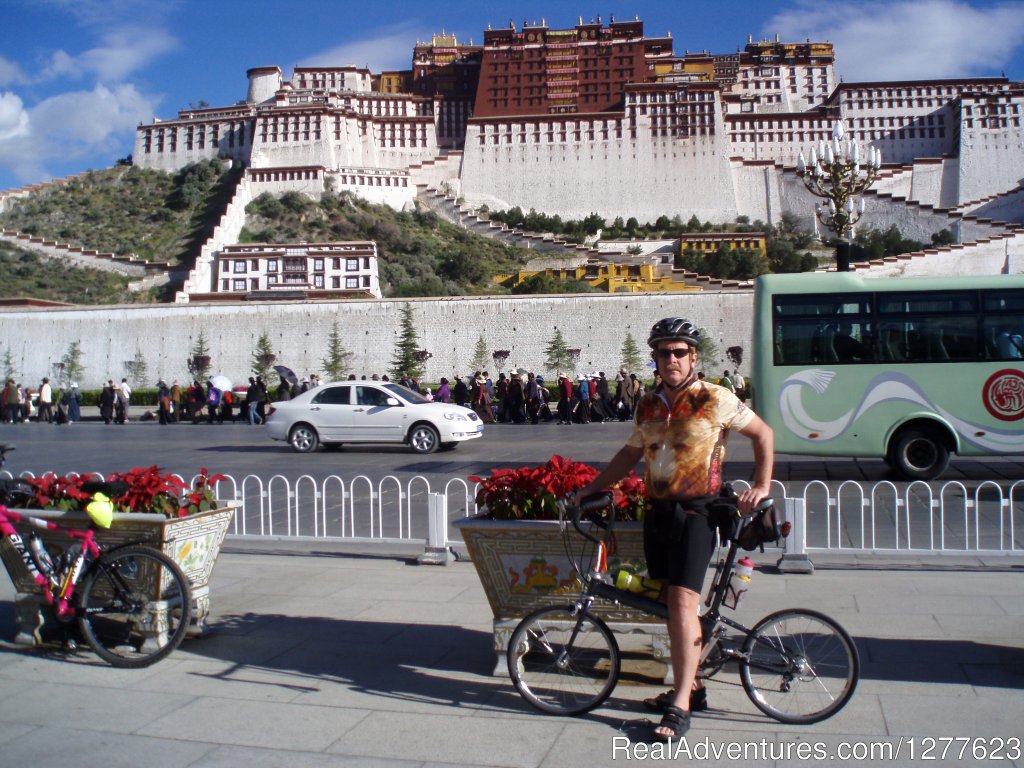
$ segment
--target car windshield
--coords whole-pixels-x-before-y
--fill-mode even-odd
[[[430,402],[417,393],[403,386],[393,383],[387,383],[382,385],[400,399],[413,404],[418,404]]]

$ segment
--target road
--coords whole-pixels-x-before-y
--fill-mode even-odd
[[[87,421],[70,425],[0,424],[0,443],[14,443],[18,449],[9,455],[6,469],[14,474],[25,472],[110,472],[154,464],[189,478],[201,467],[239,477],[252,474],[265,478],[277,474],[293,479],[306,474],[318,479],[334,474],[345,476],[366,475],[373,480],[391,474],[403,480],[419,474],[432,479],[488,474],[491,469],[541,463],[556,454],[603,467],[628,436],[629,424],[620,423],[562,426],[556,424],[488,426],[482,439],[462,444],[453,452],[417,456],[403,447],[345,447],[339,451],[319,451],[311,455],[296,454],[285,443],[268,440],[262,428],[241,423],[220,425],[188,424],[161,426],[155,423],[133,421],[123,427]],[[849,480],[871,483],[896,479],[882,460],[780,455],[776,457],[775,478],[789,486],[801,487],[814,479],[836,484]],[[955,458],[939,483],[957,479],[969,486],[988,480],[1006,484],[1024,478],[1024,456],[977,459]],[[728,479],[751,479],[754,458],[748,442],[740,436],[731,437],[725,474]]]
[[[540,464],[556,454],[602,467],[626,439],[630,426],[622,423],[561,426],[554,424],[489,426],[481,439],[460,445],[456,451],[419,456],[402,447],[345,447],[341,450],[297,455],[285,443],[270,441],[262,428],[241,423],[221,425],[183,424],[166,426],[135,421],[121,427],[90,421],[60,426],[32,423],[0,426],[0,443],[14,443],[18,449],[8,456],[8,472],[107,473],[151,464],[189,479],[202,467],[232,476],[240,482],[250,475],[249,491],[277,477],[265,500],[246,508],[247,532],[266,531],[271,518],[277,533],[290,530],[286,487],[299,491],[294,508],[313,507],[314,492],[326,477],[337,476],[349,483],[360,475],[368,479],[347,490],[355,496],[348,509],[377,506],[381,521],[355,520],[345,534],[362,536],[395,529],[399,515],[399,484],[403,489],[414,476],[426,477],[432,491],[442,491],[447,480],[489,474],[492,469]],[[903,494],[907,483],[897,482],[883,461],[780,455],[776,459],[775,478],[786,485],[788,495],[803,495],[808,483],[821,480],[836,498],[845,497],[846,510],[838,517],[835,505],[829,510],[820,485],[808,493],[808,543],[820,547],[828,536],[846,546],[859,546],[869,530],[860,519],[862,509],[856,485],[840,489],[845,481],[858,481],[868,493],[875,482],[893,481],[875,510],[879,549],[891,546],[900,520],[906,518],[918,546],[929,546],[919,538],[937,536],[929,490],[917,486],[914,493],[921,500],[902,508],[895,495]],[[935,495],[948,481],[960,481],[967,494],[954,487],[947,494],[951,510],[960,510],[981,484],[980,499],[988,498],[990,509],[978,504],[982,526],[998,539],[1001,530],[999,496],[990,483],[997,483],[1005,494],[1013,482],[1024,479],[1024,457],[953,460],[945,476],[929,485]],[[754,456],[747,440],[733,436],[724,475],[728,479],[751,480]],[[322,514],[333,535],[340,535],[343,505],[339,482],[323,491]],[[974,537],[959,521],[969,513],[954,511],[937,527],[950,543]],[[419,496],[405,505],[416,508],[405,525],[405,534],[425,535],[425,489],[418,489]],[[375,501],[369,500],[383,477],[397,477]],[[1019,525],[1015,538],[1024,537],[1024,525]],[[294,482],[305,475],[311,477],[298,486]],[[831,514],[831,535],[824,519]]]

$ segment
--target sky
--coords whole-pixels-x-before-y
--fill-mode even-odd
[[[838,76],[847,82],[993,76],[1024,80],[1024,0],[863,0],[857,4],[822,0],[633,0],[595,4],[531,0],[504,3],[476,0],[353,2],[349,0],[158,0],[0,0],[0,191],[111,165],[133,152],[135,127],[156,117],[170,118],[191,105],[227,106],[245,98],[248,68],[279,65],[288,79],[295,65],[367,66],[373,71],[410,68],[413,45],[437,32],[455,33],[460,43],[481,43],[484,29],[544,20],[551,29],[569,28],[579,21],[641,18],[648,36],[671,34],[677,56],[689,51],[734,52],[753,39],[831,41],[836,47]]]

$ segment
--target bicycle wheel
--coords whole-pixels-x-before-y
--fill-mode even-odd
[[[765,714],[784,723],[809,724],[829,718],[842,708],[854,693],[859,677],[859,659],[854,643],[846,631],[829,617],[814,611],[798,609],[788,609],[768,615],[755,626],[743,646],[744,658],[739,666],[742,684],[751,701]]]
[[[507,659],[509,674],[517,690],[530,705],[546,713],[560,715],[578,715],[594,709],[606,700],[617,683],[621,663],[618,645],[607,625],[599,618],[588,615],[574,615],[570,607],[548,607],[537,610],[523,619],[514,631],[508,646]]]
[[[127,546],[104,554],[90,568],[86,574],[80,595],[78,620],[82,634],[98,655],[113,666],[135,668],[149,666],[170,654],[183,640],[192,615],[190,586],[187,579],[177,564],[162,552],[146,546]]]

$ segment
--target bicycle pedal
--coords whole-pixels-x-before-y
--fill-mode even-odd
[[[65,640],[63,644],[63,648],[64,652],[68,654],[73,654],[78,652],[79,646],[78,642],[75,640],[70,638]]]

